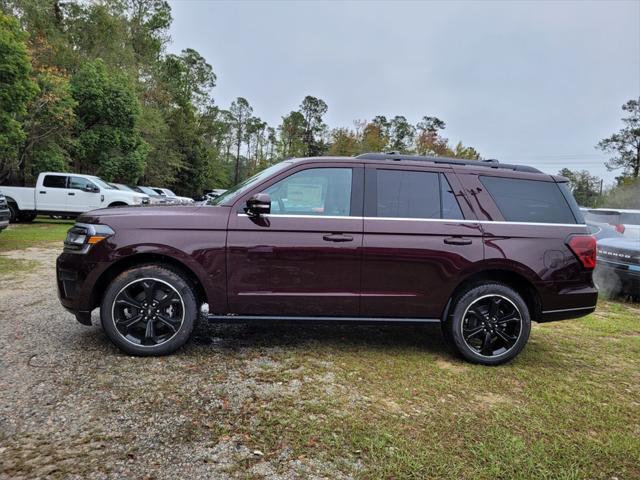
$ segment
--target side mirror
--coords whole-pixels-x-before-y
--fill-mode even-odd
[[[91,185],[85,185],[84,190],[84,191],[92,193],[99,193],[99,188]]]
[[[258,193],[249,198],[246,202],[246,206],[244,210],[247,215],[251,217],[256,217],[262,215],[269,214],[271,209],[271,200],[269,194],[265,193]]]

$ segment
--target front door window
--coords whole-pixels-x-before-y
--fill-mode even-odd
[[[271,196],[271,215],[303,215],[326,216],[350,216],[352,173],[352,168],[315,168],[298,172],[284,179],[269,187],[265,192]]]

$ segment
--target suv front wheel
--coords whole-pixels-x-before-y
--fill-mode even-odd
[[[443,326],[445,336],[462,356],[469,361],[485,365],[497,365],[505,363],[517,356],[527,343],[531,327],[530,313],[522,297],[515,291],[504,284],[490,283],[469,288],[460,294],[454,304],[453,311]]]
[[[128,354],[142,356],[153,356],[169,354],[178,349],[189,339],[197,319],[197,303],[193,288],[190,282],[177,272],[160,266],[146,265],[127,270],[116,277],[108,287],[102,302],[100,312],[103,329],[113,343]]]

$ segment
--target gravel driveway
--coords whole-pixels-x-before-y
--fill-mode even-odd
[[[58,304],[55,287],[55,259],[60,249],[56,247],[5,252],[3,256],[36,261],[38,265],[27,273],[0,276],[0,478],[194,478],[260,478],[279,479],[302,478],[347,478],[359,469],[358,460],[351,457],[336,461],[308,455],[295,458],[286,444],[272,451],[261,451],[263,441],[251,434],[261,420],[254,412],[289,406],[295,408],[314,399],[300,393],[308,387],[328,394],[347,389],[337,384],[331,372],[331,360],[314,357],[301,362],[299,353],[309,350],[306,346],[340,334],[336,327],[324,326],[301,328],[275,324],[201,325],[193,341],[177,355],[161,358],[131,358],[119,352],[104,336],[94,314],[94,327],[82,326]],[[369,335],[367,327],[347,327],[361,329],[362,335]]]

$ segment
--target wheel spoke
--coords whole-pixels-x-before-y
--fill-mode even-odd
[[[492,342],[492,337],[490,332],[485,332],[485,335],[481,346],[480,351],[483,355],[490,355],[494,352],[491,350]]]
[[[157,343],[155,339],[155,333],[154,322],[150,319],[147,323],[145,333],[145,340],[149,340],[153,342],[153,343]]]
[[[484,330],[484,326],[480,326],[473,329],[467,330],[465,331],[463,328],[463,333],[465,337],[466,340],[468,340]]]
[[[121,305],[127,305],[137,309],[141,309],[142,307],[140,303],[135,299],[125,290],[125,291],[121,293],[119,297],[116,301],[116,304]]]
[[[178,304],[180,303],[180,300],[175,292],[171,291],[172,292],[167,294],[159,301],[158,305],[158,309],[160,309],[168,307],[169,305]]]
[[[142,314],[138,314],[133,317],[120,320],[119,319],[116,323],[123,326],[128,330],[129,328],[138,323],[142,320],[143,316]]]
[[[521,320],[520,317],[516,312],[512,315],[504,318],[499,319],[496,323],[498,325],[502,325],[510,322],[514,322],[514,321],[518,322]]]
[[[178,322],[171,319],[161,314],[159,314],[157,319],[162,323],[171,329],[173,333],[177,332],[177,326]]]
[[[489,311],[489,317],[493,318],[497,318],[499,310],[502,299],[499,297],[492,297],[490,302]]]
[[[148,279],[147,279],[142,282],[142,285],[144,289],[145,295],[145,299],[149,302],[154,300],[155,284],[156,282],[152,280]]]
[[[517,338],[507,334],[505,332],[498,330],[496,330],[496,334],[502,339],[505,344],[507,348],[511,348],[516,342]]]

